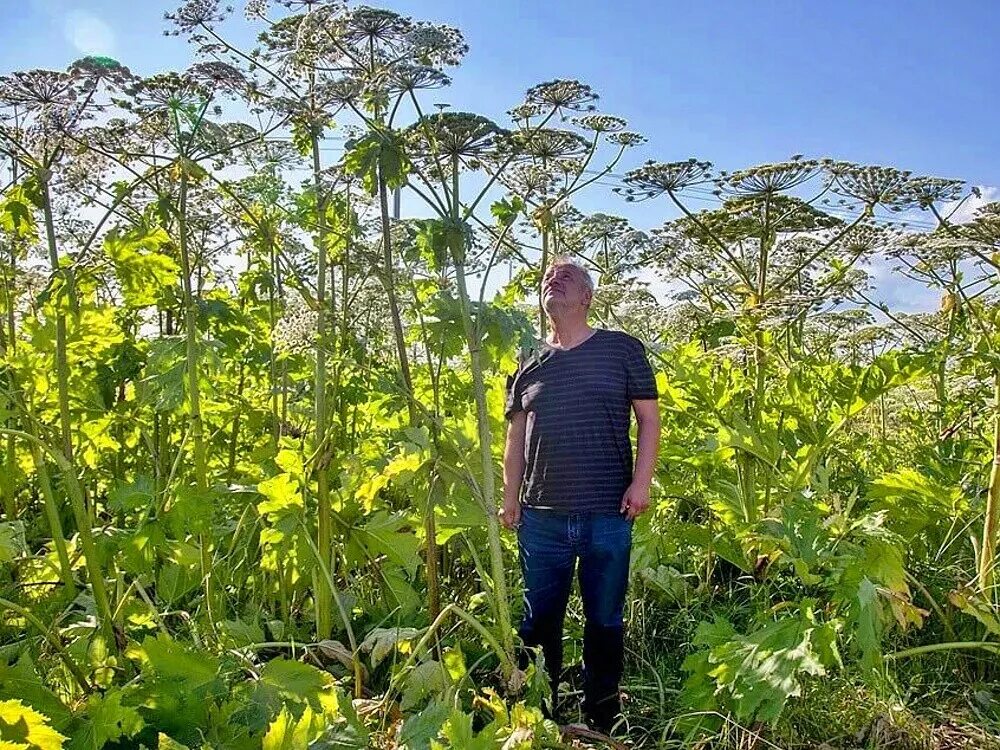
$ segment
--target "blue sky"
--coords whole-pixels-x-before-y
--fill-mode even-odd
[[[441,100],[500,119],[530,84],[556,77],[575,77],[592,85],[602,96],[602,110],[624,116],[651,141],[633,155],[633,163],[649,158],[671,160],[696,156],[728,169],[802,154],[900,166],[921,173],[963,178],[975,185],[1000,186],[999,57],[993,46],[1000,30],[1000,3],[987,0],[945,3],[922,0],[839,1],[759,0],[700,2],[665,0],[573,1],[395,0],[384,4],[415,17],[458,25],[465,33],[472,50]],[[0,71],[34,67],[62,67],[85,52],[110,54],[141,74],[183,66],[191,59],[184,40],[162,36],[162,13],[174,5],[145,0],[0,0]],[[660,222],[657,207],[627,208],[614,195],[593,194],[585,208],[624,213],[649,226]]]

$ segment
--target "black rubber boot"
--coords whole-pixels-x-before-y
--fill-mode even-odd
[[[619,684],[623,671],[624,649],[624,635],[622,626],[610,627],[586,624],[584,634],[584,712],[591,727],[607,734],[617,721],[621,709],[619,693]]]

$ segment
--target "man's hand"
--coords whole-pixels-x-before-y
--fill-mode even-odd
[[[624,494],[621,505],[620,512],[624,514],[628,520],[633,520],[642,513],[647,510],[650,504],[650,497],[649,486],[643,483],[631,483]]]
[[[520,525],[521,511],[521,505],[518,500],[508,501],[505,500],[503,507],[498,510],[498,515],[503,526],[508,529],[513,529]]]

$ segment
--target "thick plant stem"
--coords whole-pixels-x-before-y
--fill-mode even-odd
[[[187,233],[187,204],[189,183],[186,163],[181,166],[177,217],[178,223],[178,241],[182,272],[181,276],[183,293],[186,352],[186,371],[188,386],[189,424],[193,442],[195,477],[197,489],[202,493],[209,487],[206,449],[201,411],[200,386],[200,358],[197,323],[198,311],[197,302],[192,287],[190,252]],[[212,560],[208,550],[210,542],[207,534],[198,534],[198,543],[200,552],[201,570],[206,608],[210,624],[214,631],[215,623]]]
[[[68,550],[59,515],[58,504],[54,493],[45,459],[38,447],[32,445],[32,456],[39,482],[40,491],[43,497],[45,514],[49,525],[60,566],[60,576],[65,586],[70,590],[75,590],[75,585],[72,575],[72,569],[68,554]]]
[[[475,400],[482,474],[482,500],[486,517],[494,601],[503,653],[500,657],[508,677],[514,645],[505,569],[496,504],[495,474],[493,469],[492,440],[482,363],[480,333],[472,318],[465,274],[464,259],[466,247],[451,247],[455,266],[462,320],[470,357]],[[453,157],[452,172],[452,220],[457,222],[459,214],[459,186],[458,182],[459,166],[457,157]]]
[[[994,373],[994,402],[996,411],[993,417],[993,459],[988,488],[979,565],[979,587],[988,597],[993,595],[997,564],[996,553],[997,539],[1000,532],[1000,370]]]
[[[361,664],[358,648],[358,644],[354,633],[349,614],[343,600],[336,592],[336,586],[330,569],[327,563],[329,556],[323,556],[307,533],[306,539],[316,558],[320,575],[325,583],[328,591],[335,602],[337,610],[341,618],[352,654],[353,671],[355,683],[354,692],[356,698],[361,698],[363,689],[363,677],[364,671]]]
[[[349,291],[350,267],[353,245],[354,223],[353,219],[350,186],[345,191],[345,213],[347,221],[347,230],[343,240],[344,244],[340,276],[341,288],[340,302],[341,306],[340,319],[339,366],[341,373],[352,359],[349,355],[351,330],[350,323],[350,296]],[[343,438],[342,447],[353,453],[353,447],[349,445],[348,434],[348,400],[339,396],[340,392],[339,387],[340,380],[338,376],[338,411],[339,427]]]
[[[424,528],[427,539],[426,546],[426,571],[428,591],[428,607],[430,619],[435,619],[441,611],[439,558],[439,550],[436,538],[436,528],[435,509],[440,491],[440,479],[436,474],[432,475],[424,521]]]
[[[538,322],[541,339],[545,339],[547,334],[547,316],[542,301],[541,284],[548,266],[549,258],[549,230],[547,225],[541,228],[541,240],[542,244],[540,266],[540,270],[538,294],[539,299],[538,306]]]
[[[885,660],[896,661],[924,654],[944,651],[966,649],[981,649],[996,653],[1000,653],[997,643],[985,641],[964,641],[960,642],[939,643],[920,646],[885,655]]]
[[[61,447],[67,459],[72,461],[72,438],[69,405],[69,367],[67,351],[67,342],[66,319],[57,300],[56,327],[56,371],[59,407]],[[56,241],[48,178],[43,175],[39,182],[42,189],[44,219],[46,228],[47,244],[50,265],[53,274],[60,274],[60,268],[58,252]],[[61,290],[61,294],[71,294],[68,285],[68,277],[64,277],[65,287]]]
[[[327,383],[327,279],[328,237],[326,216],[327,202],[321,179],[321,166],[318,136],[312,135],[312,146],[314,187],[316,194],[318,260],[317,299],[317,340],[314,377],[314,400],[315,450],[317,454],[315,469],[317,509],[317,526],[316,547],[325,564],[329,565],[332,549],[332,524],[328,480],[328,459],[330,448],[328,444]],[[332,626],[332,593],[327,586],[315,585],[314,590],[316,615],[316,631],[318,639],[326,639],[330,637]]]
[[[232,482],[234,478],[241,421],[242,410],[237,407],[237,412],[233,419],[232,428],[229,444],[229,452],[227,468],[227,481]],[[238,405],[242,399],[245,386],[245,364],[241,362],[239,378],[236,395],[236,401]]]
[[[277,451],[278,441],[280,433],[279,389],[274,334],[277,324],[277,259],[273,239],[269,237],[268,242],[269,264],[271,278],[268,293],[269,336],[268,369],[268,379],[270,394],[271,416],[272,420],[271,429],[272,448]]]
[[[17,272],[17,244],[11,241],[9,260],[11,274],[9,278],[4,273],[3,284],[4,299],[6,310],[6,329],[4,335],[0,335],[0,360],[5,361],[9,353],[14,353],[16,348],[16,335],[13,281]],[[8,436],[5,442],[3,462],[3,472],[0,476],[0,491],[3,495],[3,506],[7,520],[12,521],[18,516],[17,493],[14,482],[17,457],[13,437]],[[8,413],[13,414],[13,397],[6,398]],[[6,420],[7,426],[13,427],[15,423],[12,416]],[[8,374],[8,384],[12,375]]]
[[[182,169],[180,177],[178,212],[178,236],[179,252],[182,268],[182,275],[186,352],[186,372],[188,384],[189,420],[193,444],[195,476],[199,489],[204,490],[208,485],[207,455],[205,446],[200,394],[200,361],[197,323],[198,309],[192,286],[190,253],[187,232],[187,219],[188,177],[186,169]]]
[[[407,404],[410,425],[417,423],[416,410],[413,400],[413,388],[401,315],[395,288],[388,201],[388,188],[380,167],[378,173],[378,189],[380,206],[383,256],[383,281],[389,304],[397,353]]]

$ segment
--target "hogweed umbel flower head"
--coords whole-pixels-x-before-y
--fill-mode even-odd
[[[544,108],[537,104],[522,103],[510,109],[507,113],[515,123],[522,127],[527,128],[532,118],[540,116],[544,112]]]
[[[189,67],[186,73],[190,80],[201,86],[204,90],[220,91],[233,96],[243,96],[249,92],[249,81],[242,71],[230,64],[219,61],[197,62]]]
[[[626,188],[615,188],[615,192],[625,195],[627,201],[645,200],[667,193],[673,194],[687,188],[707,182],[711,176],[712,162],[693,159],[668,163],[650,162],[639,168],[627,172],[624,178]]]
[[[612,133],[623,131],[627,126],[627,122],[622,118],[610,115],[602,114],[590,114],[577,117],[572,119],[572,123],[583,129],[599,133]]]
[[[412,29],[403,36],[409,47],[409,55],[425,65],[434,66],[458,66],[469,49],[464,37],[459,29],[449,26],[419,22],[414,24]]]
[[[216,24],[222,22],[234,9],[230,6],[221,6],[219,0],[188,0],[174,11],[165,13],[164,18],[172,23],[175,28],[173,32],[166,32],[171,35],[188,34],[202,27],[212,28]]]
[[[413,146],[416,153],[423,156],[437,155],[447,157],[455,156],[462,159],[481,159],[491,154],[506,135],[506,131],[487,118],[476,114],[461,112],[443,112],[425,116],[405,130],[405,137]]]
[[[92,85],[96,85],[99,80],[114,88],[119,88],[125,83],[136,78],[130,70],[115,59],[104,56],[86,56],[75,61],[69,66],[69,74],[90,81]]]
[[[525,103],[559,111],[563,110],[591,112],[596,109],[595,102],[600,98],[589,85],[573,79],[558,79],[538,84],[530,88],[526,94]]]
[[[821,164],[815,160],[792,159],[784,162],[770,163],[732,172],[721,172],[714,182],[722,192],[739,196],[771,195],[790,190],[803,184],[819,172]]]
[[[827,165],[829,183],[834,192],[859,200],[864,205],[867,212],[880,205],[892,211],[898,211],[915,204],[916,199],[911,191],[911,172],[891,167],[872,165],[861,165],[845,162],[832,162]]]
[[[0,105],[15,106],[22,107],[30,111],[37,110],[46,107],[69,107],[75,103],[80,93],[79,80],[74,76],[66,72],[47,70],[30,70],[28,71],[17,71],[5,76],[0,76]]]
[[[293,295],[288,298],[283,315],[277,322],[273,330],[272,337],[275,347],[278,351],[293,354],[306,354],[315,347],[316,339],[318,315],[317,311],[311,309],[299,295]]]
[[[575,132],[567,130],[561,130],[546,128],[517,131],[513,135],[514,146],[519,153],[531,157],[540,161],[544,164],[560,160],[573,159],[583,156],[591,146],[587,140]]]
[[[937,203],[955,201],[961,198],[966,183],[962,180],[924,176],[910,179],[908,189],[915,204],[922,209],[927,209]]]
[[[555,188],[555,178],[551,171],[537,164],[531,163],[516,164],[501,172],[499,179],[512,192],[527,200],[531,200],[551,196]]]
[[[174,110],[190,105],[202,105],[210,99],[212,90],[203,83],[188,75],[174,72],[167,72],[140,79],[126,87],[125,93],[130,97],[122,102],[123,106],[138,112],[149,113],[160,110],[165,111]]]
[[[386,77],[389,91],[395,93],[402,93],[441,88],[451,84],[451,78],[436,68],[426,65],[416,65],[407,63],[395,66],[389,71]]]
[[[646,142],[647,138],[639,133],[628,131],[610,133],[607,137],[608,142],[625,148],[629,148],[640,145]]]

